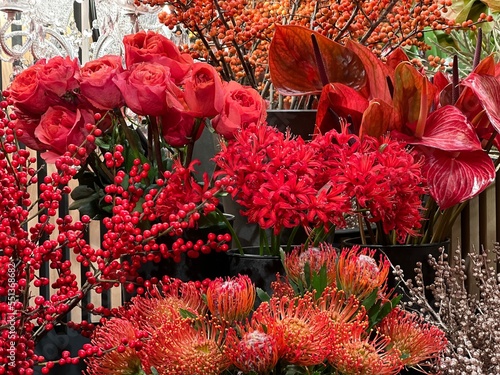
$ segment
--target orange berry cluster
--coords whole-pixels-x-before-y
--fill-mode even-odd
[[[450,33],[452,29],[465,28],[474,29],[479,22],[491,21],[491,17],[482,13],[478,19],[459,23],[446,17],[452,0],[341,0],[336,1],[316,0],[295,1],[291,0],[231,0],[227,1],[201,0],[136,0],[137,3],[156,5],[168,5],[171,11],[160,13],[160,21],[173,30],[180,24],[192,34],[194,42],[180,47],[196,58],[205,60],[218,68],[225,80],[233,79],[252,86],[257,89],[263,90],[269,78],[267,59],[270,42],[273,36],[276,24],[286,24],[299,25],[313,29],[334,40],[342,42],[347,39],[356,40],[369,47],[379,55],[386,54],[398,47],[415,46],[424,51],[430,48],[422,39],[424,29],[443,30]]]

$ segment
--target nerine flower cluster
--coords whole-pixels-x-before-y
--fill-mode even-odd
[[[228,191],[242,207],[242,213],[252,223],[257,223],[264,229],[272,228],[275,235],[279,235],[283,228],[292,228],[300,225],[312,228],[321,227],[327,231],[333,228],[345,226],[345,216],[356,212],[361,214],[370,213],[369,221],[381,224],[381,229],[386,233],[394,233],[399,242],[404,242],[408,235],[414,235],[421,224],[421,196],[425,191],[420,161],[416,160],[405,144],[388,138],[377,139],[349,134],[349,126],[343,126],[341,133],[333,130],[323,134],[316,134],[311,141],[279,132],[275,128],[264,125],[250,125],[241,129],[227,145],[222,145],[222,150],[213,158],[220,169],[216,174],[230,179]]]

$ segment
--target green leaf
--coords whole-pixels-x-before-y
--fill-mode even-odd
[[[375,288],[370,294],[367,298],[365,298],[361,305],[365,307],[367,311],[369,311],[375,303],[377,299],[378,293],[378,288]]]
[[[95,191],[93,194],[84,198],[76,200],[70,204],[68,208],[71,210],[78,209],[92,202],[96,202],[99,198],[99,194]]]
[[[256,289],[256,293],[258,297],[262,302],[266,302],[270,301],[271,298],[270,298],[269,294],[262,289],[258,287]]]
[[[195,319],[197,318],[196,314],[193,313],[187,310],[183,309],[179,309],[179,314],[180,312],[181,317],[186,319],[187,318]]]
[[[158,371],[152,366],[151,369],[151,375],[159,375]]]
[[[104,138],[102,137],[97,137],[96,136],[95,141],[96,146],[100,148],[108,151],[112,149],[112,145],[110,143],[106,142]]]
[[[320,297],[327,286],[327,270],[325,265],[322,265],[321,269],[320,269],[319,273],[314,273],[312,277],[312,287],[315,291],[315,298],[319,298]]]
[[[311,263],[307,262],[304,265],[304,276],[306,283],[306,287],[310,287],[311,286],[310,284],[312,280],[312,278],[310,264]]]
[[[71,198],[76,201],[77,200],[83,199],[93,195],[96,191],[88,186],[83,185],[79,185],[72,190],[71,194]]]

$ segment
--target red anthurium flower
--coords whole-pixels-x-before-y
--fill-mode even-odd
[[[337,118],[333,118],[330,111],[332,108],[336,115],[345,118],[350,117],[356,133],[359,129],[364,112],[368,106],[368,100],[357,91],[348,86],[339,83],[324,85],[324,87],[318,105],[317,122],[317,126],[324,131],[332,129],[340,129],[340,125]]]
[[[483,75],[472,73],[464,80],[461,82],[466,86],[470,88],[479,99],[491,123],[497,132],[500,132],[500,81],[495,77],[487,75]]]
[[[430,114],[427,119],[423,135],[420,138],[408,136],[404,134],[398,134],[398,138],[404,139],[409,143],[415,145],[420,145],[442,150],[447,151],[469,151],[482,150],[481,144],[473,127],[469,122],[464,114],[458,108],[448,105],[438,109]],[[453,133],[453,137],[449,136]]]
[[[433,149],[425,148],[426,162],[425,166],[428,186],[430,194],[436,201],[441,209],[446,209],[468,200],[482,192],[495,178],[495,170],[494,165],[490,157],[482,150],[477,151],[449,152]]]
[[[336,82],[343,83],[357,89],[365,87],[367,75],[360,58],[349,49],[316,32],[301,26],[277,26],[270,46],[269,57],[269,63],[273,85],[286,95],[295,95],[307,93],[320,93],[325,83],[321,79],[310,36],[314,34],[319,45],[329,82]],[[288,74],[298,70],[302,74]]]

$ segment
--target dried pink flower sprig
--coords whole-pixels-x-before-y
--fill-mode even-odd
[[[436,367],[445,374],[456,375],[464,373],[493,374],[500,373],[500,353],[498,349],[498,333],[500,329],[500,292],[499,275],[497,265],[500,258],[500,246],[496,244],[492,249],[485,249],[478,252],[469,252],[465,258],[460,247],[453,252],[450,259],[445,253],[440,259],[431,259],[430,263],[436,273],[433,285],[424,285],[420,266],[414,281],[408,283],[410,299],[409,308],[417,308],[421,310],[427,321],[444,331],[449,344],[442,356],[441,361]],[[425,292],[428,288],[432,291],[433,301],[429,301],[428,296]]]

